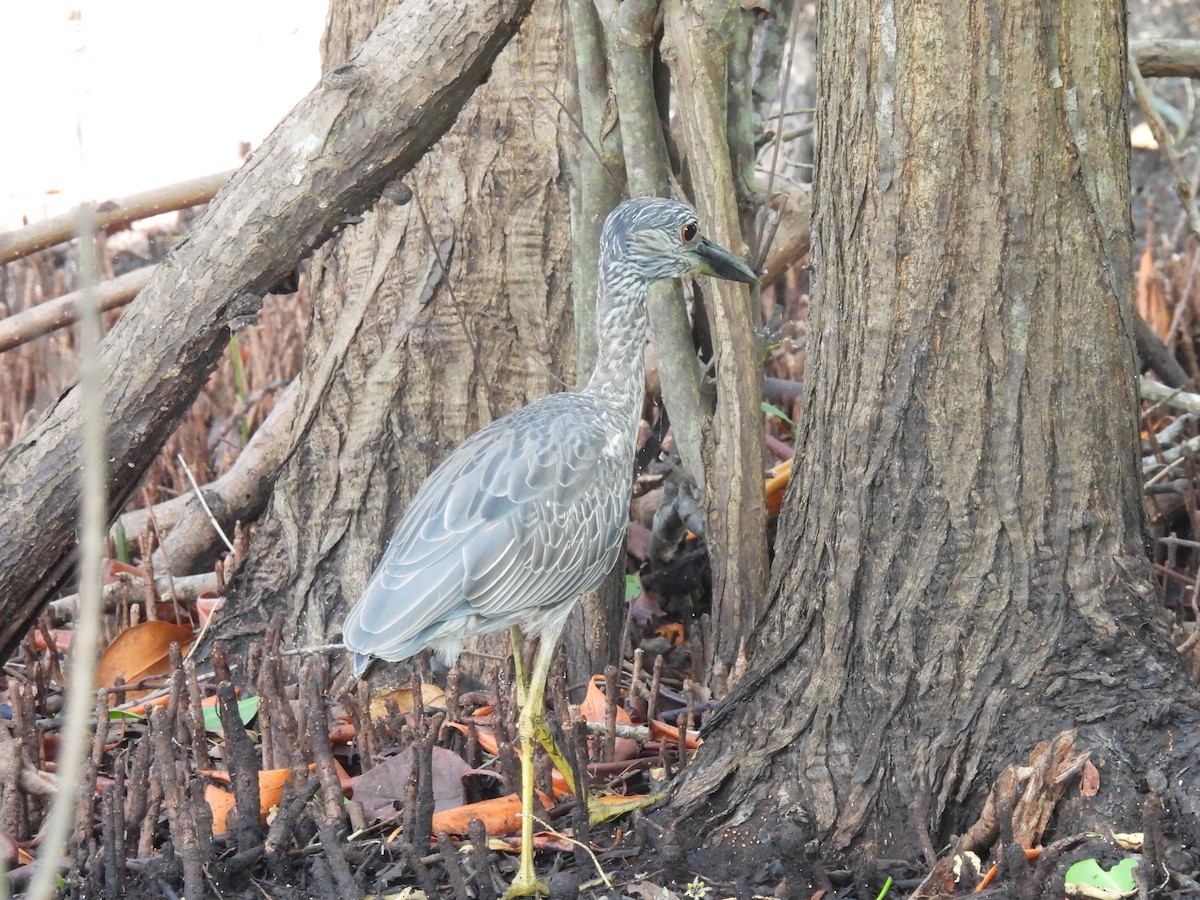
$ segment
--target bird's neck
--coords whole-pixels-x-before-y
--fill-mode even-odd
[[[583,390],[616,407],[636,425],[642,404],[645,372],[646,298],[649,286],[645,279],[635,275],[617,263],[601,260],[596,313],[597,357],[592,373]]]

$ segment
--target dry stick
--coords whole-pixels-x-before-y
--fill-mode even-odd
[[[786,63],[780,68],[778,93],[781,106],[786,99],[784,90],[785,80],[792,69],[792,64],[799,33],[799,4],[795,4],[789,29],[791,36]],[[772,160],[769,168],[765,194],[770,203],[783,139],[783,129],[777,125],[772,151]],[[755,269],[758,270],[765,262],[767,251],[764,241],[767,220],[764,216],[758,232],[753,250],[755,258]]]
[[[200,900],[204,895],[204,879],[198,838],[190,804],[186,795],[186,789],[181,785],[172,742],[173,723],[165,709],[155,708],[150,711],[150,738],[154,743],[154,761],[152,772],[157,778],[152,779],[160,784],[174,847],[182,865],[184,877],[184,894],[187,900]]]
[[[210,497],[215,494],[218,510],[231,509],[244,510],[245,518],[253,518],[264,505],[276,472],[291,448],[290,439],[299,393],[297,380],[293,380],[277,399],[271,411],[225,474],[202,486],[200,490]],[[161,528],[170,532],[166,541],[174,560],[181,555],[175,546],[178,531],[189,529],[194,509],[192,496],[184,494],[147,507],[121,514],[120,524],[128,539],[132,540],[149,530],[151,514]]]
[[[123,198],[106,201],[98,205],[90,204],[97,227],[107,229],[126,225],[137,220],[206,203],[227,183],[235,171],[229,170],[133,194]],[[62,215],[44,220],[11,232],[0,234],[0,266],[7,263],[71,239],[76,234],[76,223],[81,215],[80,210],[73,210]]]
[[[325,704],[325,688],[328,677],[324,665],[311,665],[301,670],[309,677],[301,679],[302,706],[307,700],[306,738],[316,766],[322,801],[315,815],[322,846],[339,893],[343,896],[357,896],[357,890],[345,856],[339,835],[344,817],[343,793],[338,780],[328,736],[328,722]],[[309,697],[302,698],[306,687]]]
[[[235,548],[213,513],[200,488],[191,470],[181,452],[175,457],[185,473],[195,495],[214,531],[221,539],[230,553],[235,552]]]
[[[1181,156],[1175,145],[1175,140],[1163,121],[1155,105],[1153,97],[1142,75],[1135,57],[1131,55],[1129,61],[1129,74],[1135,94],[1155,138],[1159,145],[1163,150],[1171,170],[1175,189],[1186,215],[1189,229],[1195,238],[1200,239],[1200,211],[1197,207],[1189,182],[1183,171]]]
[[[607,665],[604,674],[605,682],[604,736],[602,760],[608,762],[615,759],[616,723],[616,712],[620,699],[619,673],[616,667],[612,665]]]
[[[465,875],[458,857],[456,845],[451,842],[448,832],[440,831],[437,836],[437,849],[443,866],[445,870],[456,900],[470,900],[472,895],[467,888]]]
[[[197,575],[183,576],[174,578],[175,598],[183,600],[196,599],[200,594],[215,590],[217,586],[217,576],[210,572]],[[48,604],[47,611],[56,623],[76,618],[79,601],[78,595],[70,595]],[[144,581],[126,573],[119,573],[116,582],[104,586],[100,592],[106,606],[119,595],[131,583]],[[155,586],[164,594],[170,594],[168,580],[164,577],[154,579]]]
[[[61,856],[73,815],[85,753],[89,749],[88,732],[91,723],[92,689],[101,624],[102,595],[101,573],[106,527],[104,417],[101,390],[105,376],[98,352],[100,321],[93,297],[97,270],[94,209],[81,206],[78,217],[81,282],[85,290],[79,386],[82,418],[81,450],[82,470],[79,567],[80,609],[71,650],[70,674],[66,691],[65,720],[58,770],[60,785],[47,821],[36,872],[28,896],[37,900],[54,896],[57,861]]]
[[[294,427],[300,394],[298,378],[292,382],[277,399],[274,407],[227,472],[200,490],[212,505],[217,519],[228,529],[235,528],[238,522],[257,518],[265,507],[278,473],[293,448]],[[167,556],[181,571],[193,571],[198,561],[208,555],[214,543],[208,519],[198,505],[186,497],[169,531],[153,560],[160,567]],[[142,511],[130,514],[129,524],[125,526],[126,534],[134,533],[129,526]],[[164,523],[157,506],[151,513],[162,527]]]
[[[288,857],[286,849],[292,842],[292,835],[301,815],[319,784],[319,778],[309,773],[304,765],[293,770],[292,777],[285,785],[283,795],[275,818],[272,822],[264,846],[264,850],[269,870],[278,883],[287,883]]]
[[[98,310],[103,312],[122,307],[129,303],[148,282],[156,267],[150,266],[138,269],[105,282],[91,289],[85,288],[66,294],[0,320],[0,352],[6,351],[79,321],[85,295],[90,290],[95,297]]]
[[[218,677],[217,688],[219,717],[225,734],[228,767],[237,810],[236,839],[238,853],[242,854],[262,844],[263,836],[260,822],[261,804],[259,785],[259,757],[256,747],[241,723],[236,692],[229,673],[227,652],[220,643],[213,648],[214,670]]]
[[[133,824],[138,829],[139,849],[143,833],[154,831],[155,821],[147,816],[150,805],[150,760],[151,742],[145,735],[141,740],[137,741],[132,751],[132,761],[129,766],[124,815],[125,821]],[[138,851],[137,856],[142,856]]]
[[[1131,61],[1135,61],[1144,77],[1169,77],[1200,78],[1200,41],[1183,39],[1145,39],[1130,41],[1130,53]]]

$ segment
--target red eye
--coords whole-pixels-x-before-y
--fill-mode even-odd
[[[690,222],[681,227],[681,236],[684,243],[690,243],[697,237],[698,229],[696,222]]]

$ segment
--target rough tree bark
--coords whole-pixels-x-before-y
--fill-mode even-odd
[[[767,522],[763,488],[762,383],[754,307],[748,287],[731,283],[704,285],[717,384],[716,403],[702,442],[705,469],[713,475],[705,480],[705,501],[713,590],[713,644],[706,677],[715,693],[722,695],[743,667],[751,648],[767,582]],[[736,60],[735,52],[747,58],[751,14],[722,0],[702,3],[684,3],[673,0],[665,5],[664,53],[675,77],[678,99],[680,145],[686,155],[696,205],[709,233],[719,242],[744,256],[746,245],[741,235],[752,232],[756,209],[750,203],[746,167],[751,142],[748,85],[731,85],[730,73],[743,71],[749,59]],[[734,130],[740,120],[745,133]]]
[[[912,859],[943,845],[973,820],[999,767],[1025,758],[1033,745],[1073,726],[1103,775],[1096,798],[1074,791],[1059,809],[1058,835],[1086,828],[1140,830],[1143,795],[1155,791],[1167,805],[1169,829],[1191,848],[1200,840],[1200,791],[1186,769],[1195,763],[1199,698],[1157,625],[1139,496],[1132,326],[1124,3],[970,2],[967,7],[877,0],[820,3],[818,148],[813,237],[815,276],[804,412],[796,472],[779,528],[776,567],[754,668],[712,721],[698,761],[675,786],[669,811],[705,843],[734,851],[742,873],[756,861],[778,860],[800,893],[807,842],[865,865],[881,856]]]
[[[481,0],[450,15],[423,2],[400,2],[350,64],[329,72],[225,187],[182,245],[158,266],[152,279],[102,344],[102,366],[110,373],[105,388],[108,452],[113,464],[107,477],[111,511],[116,515],[218,361],[231,323],[256,311],[258,298],[302,257],[378,197],[389,181],[403,176],[448,126],[529,10],[530,0]],[[64,394],[29,434],[0,457],[0,659],[8,657],[52,592],[70,575],[74,560],[77,499],[79,397],[75,389]]]
[[[307,425],[278,481],[238,582],[236,612],[223,620],[214,637],[257,636],[273,615],[283,612],[284,640],[305,646],[336,638],[345,609],[357,598],[412,496],[433,468],[456,444],[496,417],[573,381],[570,287],[569,205],[558,143],[566,123],[550,94],[561,96],[565,66],[564,11],[552,0],[539,0],[520,34],[497,60],[488,82],[471,99],[452,128],[399,187],[314,259],[314,310],[300,390]],[[374,23],[361,3],[355,12],[334,9],[325,46],[325,68],[334,70]],[[577,621],[567,645],[570,655],[591,665],[593,635]],[[593,610],[588,620],[604,623],[616,617]],[[602,670],[611,648],[594,651]]]

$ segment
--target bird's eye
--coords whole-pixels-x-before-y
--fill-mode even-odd
[[[696,222],[690,222],[682,226],[681,231],[681,236],[684,243],[691,243],[697,237],[698,229]]]

